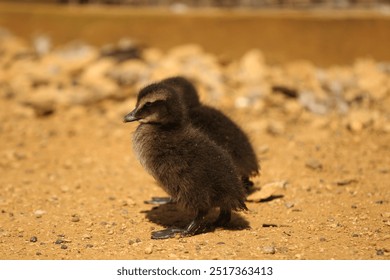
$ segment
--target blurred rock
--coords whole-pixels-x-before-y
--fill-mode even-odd
[[[48,54],[51,49],[52,45],[50,37],[49,37],[45,35],[38,35],[40,36],[36,36],[33,40],[33,46],[37,55],[40,56],[42,56]]]
[[[269,120],[267,126],[267,132],[271,134],[271,135],[278,136],[284,134],[286,129],[284,123],[283,123],[279,121],[273,120]]]
[[[370,97],[374,100],[380,100],[390,95],[390,83],[388,75],[381,71],[377,63],[371,60],[358,60],[354,66],[354,72],[357,78],[358,87],[364,92],[367,92]]]
[[[87,100],[84,101],[86,104],[112,97],[119,91],[119,87],[112,79],[108,78],[108,72],[115,66],[115,62],[110,59],[101,59],[90,64],[88,68],[84,71],[83,71],[78,80],[81,85],[89,89],[92,93],[90,102]]]
[[[141,48],[138,42],[135,40],[127,38],[121,38],[117,44],[109,44],[102,47],[101,51],[101,55],[105,57],[109,57],[113,58],[117,61],[121,62],[126,60],[140,58],[141,52]]]
[[[114,80],[120,85],[129,85],[142,84],[146,84],[149,79],[150,81],[149,77],[151,73],[150,67],[144,62],[140,60],[130,60],[115,66],[111,68],[108,72],[108,76]]]
[[[316,126],[337,128],[338,123],[326,121],[316,124],[312,122],[313,114],[329,117],[333,112],[342,115],[343,123],[350,131],[358,132],[368,127],[383,133],[390,132],[390,123],[386,111],[390,103],[390,71],[387,63],[365,59],[348,66],[334,66],[326,69],[317,67],[307,61],[297,61],[280,65],[268,65],[261,51],[257,49],[250,50],[237,60],[221,60],[216,56],[205,52],[201,46],[193,44],[177,46],[165,52],[156,48],[144,48],[135,40],[125,39],[99,49],[81,42],[74,42],[52,49],[50,38],[44,35],[36,35],[31,45],[6,31],[0,29],[0,98],[14,98],[24,109],[27,104],[30,109],[28,116],[53,114],[59,107],[85,106],[109,99],[115,102],[126,100],[135,96],[140,89],[148,84],[173,76],[184,76],[194,83],[203,103],[224,108],[236,108],[250,112],[262,113],[275,110],[285,114],[293,120],[304,120]],[[271,135],[285,134],[286,126],[277,119],[263,125]],[[112,116],[120,114],[113,112]],[[375,105],[376,111],[371,110]]]
[[[301,92],[298,99],[301,105],[306,108],[313,113],[322,115],[328,113],[329,109],[329,107],[326,100],[317,98],[314,92],[308,91],[303,91],[305,92]]]
[[[42,58],[42,64],[48,65],[52,68],[56,68],[60,72],[70,75],[74,75],[86,68],[89,64],[98,59],[99,55],[99,51],[96,48],[81,42],[72,42],[60,48],[55,49],[55,50]]]
[[[346,119],[346,125],[351,131],[355,132],[359,132],[371,125],[376,118],[377,118],[377,114],[374,112],[363,110],[358,110],[350,112]]]
[[[305,166],[314,170],[319,170],[323,168],[323,167],[322,163],[318,160],[313,158],[306,160]]]

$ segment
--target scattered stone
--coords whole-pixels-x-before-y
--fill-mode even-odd
[[[264,146],[260,146],[257,151],[258,151],[258,154],[263,155],[261,154],[266,154],[269,150],[269,146],[267,145],[262,145]]]
[[[62,244],[61,247],[61,249],[65,249],[64,250],[68,248],[68,246],[64,244]]]
[[[319,170],[323,168],[323,166],[321,162],[316,159],[312,158],[308,160],[307,160],[305,164],[305,166],[314,170]]]
[[[88,234],[84,234],[82,237],[82,240],[88,240],[92,238],[92,235]]]
[[[292,208],[296,205],[292,202],[287,202],[283,205],[285,205],[285,207],[289,209],[290,208]]]
[[[137,238],[133,240],[129,240],[128,244],[131,245],[135,244],[136,243],[140,243],[141,241],[141,239]]]
[[[266,223],[261,226],[263,227],[278,227],[278,225],[276,224]]]
[[[390,218],[390,212],[385,212],[380,215],[385,218]]]
[[[362,110],[358,110],[356,111],[350,112],[346,120],[346,124],[348,128],[349,129],[353,132],[359,132],[373,123],[373,122],[377,117],[375,112],[368,111]]]
[[[276,251],[275,247],[271,246],[265,246],[262,248],[262,252],[265,254],[275,254],[276,252]]]
[[[73,222],[79,222],[80,220],[80,218],[76,215],[74,215],[71,220]]]
[[[144,249],[146,250],[144,251],[146,255],[147,254],[152,254],[153,250],[153,246],[150,246]]]
[[[36,252],[37,257],[38,256],[42,255],[42,253],[40,252]]]
[[[41,218],[46,212],[42,210],[36,210],[34,213],[35,217],[37,218]]]
[[[95,245],[92,244],[86,244],[86,248],[91,248]]]
[[[323,242],[327,241],[325,237],[321,237],[320,236],[319,241]]]
[[[339,186],[344,186],[354,183],[358,182],[358,180],[354,178],[345,178],[347,179],[343,179],[336,181],[336,184]]]
[[[385,253],[386,252],[382,249],[376,249],[376,255],[381,256],[383,256]]]
[[[30,242],[34,243],[38,241],[38,238],[36,236],[33,236],[30,238]]]
[[[65,242],[61,239],[57,239],[55,242],[55,244],[61,244]]]
[[[266,128],[268,133],[275,136],[279,136],[285,133],[285,125],[281,122],[273,120],[269,121]]]

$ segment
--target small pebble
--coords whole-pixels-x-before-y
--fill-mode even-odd
[[[383,256],[385,252],[384,251],[383,249],[377,249],[376,251],[376,255],[381,256]]]
[[[266,246],[262,248],[262,252],[265,254],[275,254],[276,252],[275,247],[271,246]]]
[[[131,245],[135,244],[136,243],[140,243],[141,241],[141,239],[137,238],[134,240],[129,240],[128,244]]]
[[[277,136],[284,134],[286,129],[285,130],[285,126],[282,122],[276,121],[269,121],[266,128],[268,133],[272,135]]]
[[[33,236],[29,239],[31,240],[29,241],[34,243],[38,241],[38,238],[35,236]]]
[[[320,236],[319,241],[324,242],[326,241],[326,238],[325,237],[321,237]]]
[[[63,244],[62,246],[61,244],[61,249],[67,249],[69,247],[67,245]]]
[[[316,159],[310,159],[306,161],[305,166],[314,170],[318,170],[323,168],[323,166],[321,162],[320,162]]]
[[[86,244],[86,248],[92,248],[93,246],[93,244]]]
[[[90,239],[93,237],[89,234],[85,234],[82,236],[82,240],[89,239]]]
[[[349,184],[358,182],[358,180],[354,178],[348,178],[346,179],[342,179],[337,181],[336,184],[339,186],[344,186],[349,185]]]
[[[55,242],[55,244],[61,244],[65,242],[61,239],[57,239]]]
[[[36,252],[37,257],[38,256],[42,255],[42,253],[40,252]]]
[[[73,216],[71,220],[73,222],[79,222],[80,220],[81,219],[77,216]]]
[[[292,202],[286,202],[285,205],[286,208],[290,208],[294,207],[294,203]]]
[[[385,212],[381,214],[382,216],[382,217],[386,218],[390,218],[390,212]]]
[[[152,254],[153,250],[153,247],[149,246],[151,247],[147,247],[144,252],[146,253],[144,254]]]
[[[42,210],[36,210],[34,213],[34,214],[36,218],[41,218],[43,214],[47,213],[46,212]]]

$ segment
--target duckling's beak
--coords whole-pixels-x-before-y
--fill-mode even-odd
[[[126,122],[131,122],[139,120],[140,119],[135,116],[136,112],[136,109],[134,109],[134,110],[125,116],[123,121]]]

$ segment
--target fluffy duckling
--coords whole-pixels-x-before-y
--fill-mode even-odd
[[[258,175],[260,167],[254,150],[247,136],[236,123],[220,111],[209,106],[201,104],[197,91],[191,82],[183,77],[173,77],[161,81],[161,84],[172,87],[183,99],[188,112],[189,118],[193,126],[199,129],[207,135],[212,140],[228,152],[232,158],[235,165],[248,193],[253,185],[249,178],[252,176]]]
[[[220,213],[214,224],[223,225],[230,221],[232,210],[242,210],[247,209],[245,203],[245,192],[231,158],[228,153],[212,141],[200,131],[192,126],[188,119],[184,103],[180,96],[170,87],[160,83],[147,86],[139,92],[135,109],[124,117],[124,122],[138,121],[140,123],[133,136],[133,148],[139,160],[144,167],[156,180],[178,205],[192,211],[195,217],[191,223],[184,229],[171,228],[160,231],[152,232],[152,239],[169,238],[178,233],[184,236],[196,234],[206,229],[205,217],[211,208],[220,208]]]

